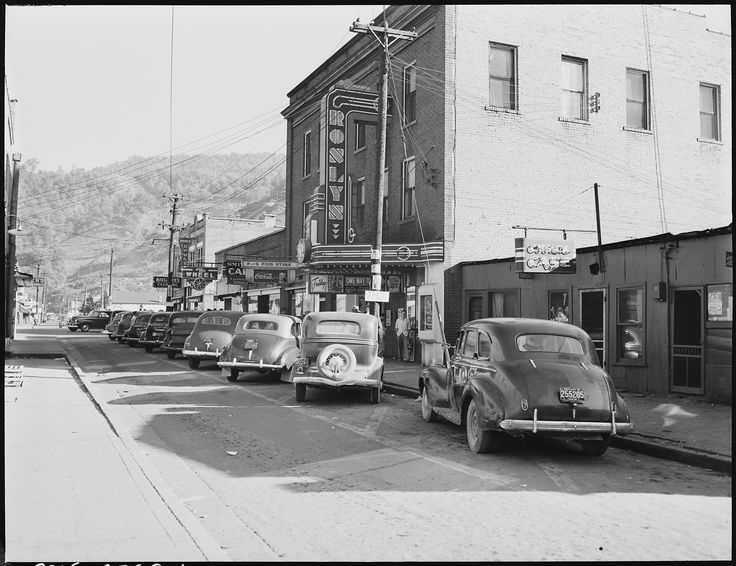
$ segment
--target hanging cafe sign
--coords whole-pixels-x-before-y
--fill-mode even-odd
[[[296,278],[296,271],[297,263],[288,261],[267,261],[227,260],[223,262],[223,271],[228,285],[242,285],[252,283],[262,283],[271,285],[283,283],[292,283]]]
[[[576,250],[573,242],[566,240],[553,241],[530,238],[515,238],[515,259],[517,272],[534,273],[576,273]]]

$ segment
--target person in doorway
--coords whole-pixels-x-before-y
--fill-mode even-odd
[[[33,327],[37,327],[38,325],[38,319],[36,314],[33,314],[32,317],[32,325]]]
[[[397,334],[399,359],[402,361],[408,361],[408,346],[407,341],[409,328],[409,324],[406,318],[405,310],[402,308],[398,308],[398,316],[395,323],[396,336]]]

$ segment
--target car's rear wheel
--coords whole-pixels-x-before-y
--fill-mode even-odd
[[[422,417],[425,422],[429,423],[438,421],[438,416],[432,407],[429,403],[426,388],[425,386],[422,390],[421,401],[421,407]]]
[[[137,343],[133,341],[129,341],[128,343],[129,347],[135,347]]]
[[[611,441],[610,435],[606,435],[602,440],[581,440],[579,443],[584,453],[588,456],[602,456],[607,450]]]
[[[295,397],[297,402],[301,402],[305,401],[306,395],[306,384],[302,383],[295,383]]]
[[[236,382],[238,378],[239,374],[239,370],[232,368],[227,378],[229,382]]]
[[[480,418],[476,409],[475,399],[472,399],[468,407],[466,419],[466,432],[468,444],[471,450],[476,453],[485,453],[497,451],[502,448],[504,440],[503,433],[492,431],[485,431],[480,429]]]
[[[81,324],[79,327],[79,329],[83,332],[88,332],[89,330],[89,325],[87,324]]]
[[[145,347],[145,351],[148,353],[152,353],[154,347],[151,345],[146,345]]]
[[[168,351],[166,354],[168,359],[174,359],[177,353]]]
[[[191,369],[196,369],[199,367],[200,363],[200,359],[198,358],[188,358],[188,364]]]
[[[117,340],[119,343],[123,343],[123,339],[122,337],[118,337]]]
[[[115,339],[115,337],[111,335],[108,336],[109,340],[114,341]]]

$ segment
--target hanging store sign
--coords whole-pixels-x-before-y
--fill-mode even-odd
[[[183,279],[187,280],[202,279],[210,281],[217,280],[219,276],[218,269],[217,267],[182,267],[182,275]]]
[[[346,212],[348,205],[348,160],[347,141],[349,137],[350,120],[358,118],[373,122],[378,120],[379,93],[342,89],[334,89],[323,97],[321,105],[322,116],[326,116],[325,125],[320,138],[323,142],[320,155],[323,165],[320,170],[320,186],[324,187],[326,216],[325,223],[325,242],[329,244],[338,244],[347,242],[347,237],[349,220]],[[390,116],[391,105],[389,101],[387,110]]]
[[[227,260],[223,262],[223,272],[226,278],[227,284],[244,286],[251,283],[278,284],[292,282],[296,279],[296,271],[297,263],[288,261],[260,261],[238,260]]]
[[[515,238],[516,248],[515,258],[517,271],[527,273],[576,273],[576,250],[573,242],[566,240],[553,241],[530,238]]]
[[[181,287],[182,283],[182,277],[154,276],[153,279],[153,288],[166,288],[172,286],[177,288]]]

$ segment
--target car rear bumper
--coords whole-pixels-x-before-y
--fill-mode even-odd
[[[231,361],[220,361],[216,364],[221,367],[227,368],[248,369],[281,369],[283,366],[276,364],[263,363],[263,360],[254,361],[238,361],[236,357]]]
[[[601,422],[569,421],[549,421],[533,420],[507,419],[500,422],[500,427],[505,431],[515,431],[537,433],[593,433],[602,434],[621,435],[629,433],[633,431],[633,423]]]
[[[371,379],[367,377],[358,376],[335,380],[323,377],[308,375],[297,375],[293,377],[292,382],[296,384],[300,383],[308,385],[324,386],[328,387],[337,388],[347,386],[370,387],[377,387],[381,386],[381,379]]]
[[[218,358],[222,352],[218,351],[201,351],[195,348],[194,350],[186,350],[182,349],[181,352],[183,356],[187,357],[210,358]]]

